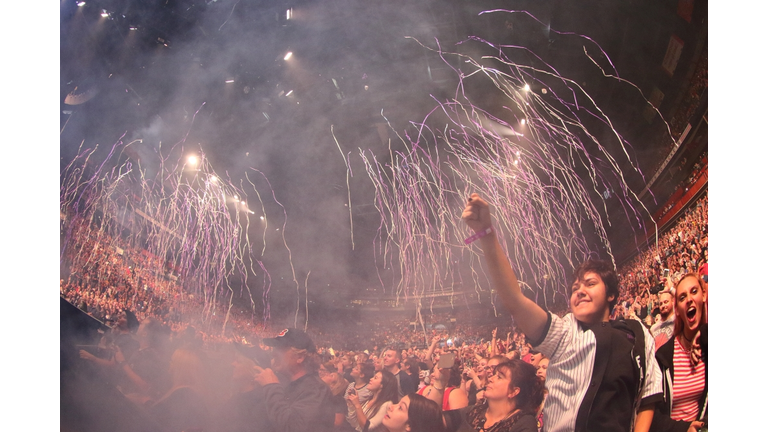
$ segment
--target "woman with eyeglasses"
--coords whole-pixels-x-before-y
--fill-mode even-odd
[[[523,361],[516,359],[500,363],[492,368],[492,375],[488,376],[483,402],[476,405],[467,412],[466,421],[473,430],[479,432],[537,432],[537,410],[541,406],[544,395],[544,381],[537,377],[535,367]]]

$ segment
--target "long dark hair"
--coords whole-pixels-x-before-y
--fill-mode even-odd
[[[446,430],[443,422],[442,411],[441,407],[435,402],[424,397],[416,393],[412,393],[408,395],[410,402],[408,410],[408,422],[411,432],[443,432]]]
[[[376,373],[382,373],[382,386],[374,403],[369,412],[375,415],[383,404],[388,401],[394,404],[398,403],[398,384],[395,375],[387,371],[383,370]]]
[[[497,374],[500,369],[506,371],[511,378],[509,388],[510,391],[516,387],[520,389],[519,393],[514,397],[515,406],[522,411],[535,415],[543,402],[544,394],[544,383],[536,374],[536,368],[532,365],[524,361],[518,359],[514,359],[499,364],[496,368]]]

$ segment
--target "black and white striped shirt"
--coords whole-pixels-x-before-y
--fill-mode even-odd
[[[585,330],[571,313],[562,318],[550,313],[550,321],[544,340],[534,348],[550,358],[546,381],[546,386],[549,393],[545,403],[543,424],[545,432],[573,432],[576,428],[577,415],[591,384],[595,362],[597,340],[593,330]],[[645,345],[645,377],[640,395],[641,400],[662,392],[661,373],[655,358],[655,347],[653,338],[643,326]],[[635,413],[633,409],[632,419],[626,419],[627,430],[631,430]],[[626,395],[635,401],[637,395]],[[627,361],[639,362],[639,360],[630,360],[630,352]]]

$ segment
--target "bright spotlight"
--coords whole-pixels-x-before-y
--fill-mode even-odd
[[[105,10],[103,8],[101,15],[101,17],[107,18],[109,15],[109,13]]]
[[[288,52],[283,59],[287,61],[288,60],[292,57],[292,52]]]
[[[198,161],[197,157],[193,155],[188,157],[188,163],[191,165],[197,165]]]
[[[526,92],[529,91],[530,91],[530,86],[527,84],[525,84],[524,89]]]
[[[239,201],[239,197],[238,196],[234,196],[234,200],[237,201]]]
[[[526,120],[525,119],[521,119],[520,122],[521,125],[525,125],[526,124]]]
[[[547,94],[547,92],[548,92],[546,88],[542,88],[541,90],[542,94]]]
[[[84,1],[79,1],[81,2],[77,2],[77,6],[80,7],[84,6],[87,3]]]
[[[211,176],[210,179],[210,180],[212,183],[216,183],[218,180],[219,179],[215,176]]]
[[[241,201],[241,204],[244,205],[247,203],[245,201]]]
[[[260,220],[264,220],[265,219],[264,216],[260,216]]]

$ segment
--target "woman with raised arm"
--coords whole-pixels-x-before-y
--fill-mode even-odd
[[[482,394],[487,382],[488,373],[487,375],[488,358],[481,358],[475,368],[467,368],[465,373],[466,373],[469,379],[465,385],[465,390],[467,393],[469,405],[475,405],[478,401],[478,394]]]
[[[430,376],[430,384],[419,390],[418,394],[423,396],[439,404],[444,411],[458,409],[468,406],[468,398],[466,392],[461,387],[461,375],[459,371],[458,364],[454,363],[452,367],[448,368],[440,368],[439,362],[434,367]]]
[[[546,432],[584,430],[648,432],[654,413],[654,404],[661,399],[661,375],[654,357],[654,343],[650,333],[639,323],[609,320],[611,310],[618,300],[618,278],[612,265],[606,262],[589,260],[574,269],[570,290],[570,312],[562,318],[543,309],[523,294],[516,276],[492,226],[491,212],[488,203],[475,193],[471,195],[461,217],[475,233],[466,243],[478,242],[484,256],[493,286],[505,307],[536,349],[551,359],[548,370],[549,393],[544,410],[544,427]]]
[[[657,350],[656,357],[664,378],[664,403],[657,405],[651,431],[693,432],[702,427],[707,416],[708,395],[707,386],[708,359],[707,316],[706,306],[707,296],[705,285],[697,273],[689,273],[682,277],[675,288],[674,301],[675,325],[674,330],[675,336]]]

